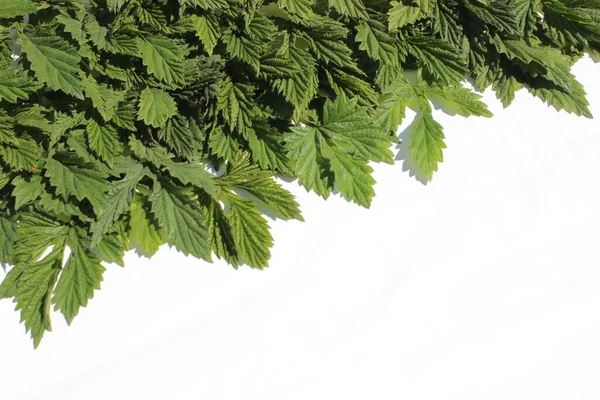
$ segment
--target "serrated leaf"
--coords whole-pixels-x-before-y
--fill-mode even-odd
[[[17,176],[12,182],[13,188],[12,195],[15,199],[15,208],[19,209],[23,206],[31,203],[38,199],[45,189],[40,175],[33,175],[27,179],[21,176]]]
[[[113,263],[118,265],[124,267],[125,244],[123,238],[118,233],[114,233],[105,236],[96,246],[92,251],[102,262]]]
[[[227,122],[232,131],[236,130],[245,135],[248,129],[252,127],[252,118],[256,115],[253,105],[251,88],[244,85],[236,84],[228,78],[223,81],[218,100],[218,108],[221,114]]]
[[[41,157],[42,150],[38,144],[32,140],[16,139],[16,143],[9,145],[3,145],[0,149],[0,156],[4,163],[16,170],[19,170],[36,168]]]
[[[433,86],[427,88],[425,92],[426,96],[432,100],[437,100],[445,112],[455,113],[464,117],[475,116],[492,117],[493,115],[488,109],[486,104],[481,101],[481,96],[468,89],[461,86]]]
[[[69,245],[71,252],[61,273],[55,288],[52,300],[55,310],[60,311],[69,325],[78,314],[81,307],[86,307],[89,301],[93,296],[95,290],[100,289],[100,285],[105,268],[100,263],[101,261],[84,245],[73,231],[70,235]]]
[[[264,169],[268,169],[289,175],[293,174],[290,168],[290,161],[287,156],[287,152],[283,143],[283,137],[276,130],[265,124],[256,124],[255,129],[248,132],[248,144],[253,160],[259,164]]]
[[[437,80],[449,85],[460,82],[464,79],[464,75],[467,71],[464,59],[456,51],[451,45],[433,37],[422,36],[409,39],[409,50],[422,64],[423,69]]]
[[[211,249],[208,241],[206,228],[203,222],[205,218],[197,202],[192,201],[186,194],[179,189],[172,187],[166,187],[156,182],[153,194],[150,198],[152,205],[152,211],[160,227],[164,230],[167,243],[173,246],[186,255],[192,255],[195,257],[210,261]]]
[[[217,44],[220,37],[221,36],[220,27],[217,20],[214,15],[200,15],[196,20],[196,35],[202,43],[206,52],[210,55],[212,55],[214,49]]]
[[[113,159],[122,152],[122,145],[119,139],[116,129],[109,125],[102,125],[91,118],[88,123],[86,131],[87,135],[88,144],[91,150],[103,160],[109,164],[113,164]]]
[[[397,39],[390,35],[383,24],[373,19],[360,21],[356,29],[357,32],[355,40],[360,43],[359,49],[365,51],[373,60],[380,61],[384,64],[396,66],[399,64],[397,43]]]
[[[231,29],[229,29],[223,33],[222,40],[226,45],[226,50],[231,57],[236,58],[252,67],[255,71],[259,71],[259,62],[263,48],[260,43],[244,35],[239,34]]]
[[[369,113],[367,108],[359,106],[356,98],[350,100],[344,96],[337,96],[333,101],[327,100],[323,108],[322,122],[317,128],[321,134],[334,142],[343,149],[353,155],[371,161],[393,163],[393,155],[390,149],[392,143],[388,131],[374,124],[373,118]]]
[[[139,253],[147,257],[153,256],[164,242],[159,232],[158,228],[152,220],[150,215],[146,210],[140,197],[135,197],[131,205],[130,218],[130,227],[129,238],[132,243],[132,247],[136,247]]]
[[[23,16],[29,14],[36,13],[37,9],[36,5],[28,0],[0,0],[0,18],[11,18]]]
[[[304,19],[310,18],[313,14],[312,7],[314,3],[314,0],[277,0],[277,4],[283,9]]]
[[[559,88],[544,84],[543,83],[538,86],[528,86],[528,90],[534,95],[538,97],[548,104],[559,110],[563,110],[569,113],[573,113],[579,116],[583,116],[587,118],[593,118],[592,114],[589,108],[589,104],[585,96],[585,92],[582,86],[575,81],[572,90],[567,92]]]
[[[277,216],[284,220],[296,219],[303,220],[299,207],[299,205],[296,201],[294,196],[271,178],[261,178],[263,179],[254,180],[237,184],[236,188],[241,189],[248,193],[263,203],[267,207],[273,210]]]
[[[239,266],[239,256],[235,244],[229,221],[222,209],[220,203],[212,199],[206,209],[208,238],[212,249],[218,258],[224,258],[228,263],[236,268]]]
[[[173,40],[160,36],[150,36],[145,38],[138,38],[137,44],[143,62],[147,67],[149,73],[168,84],[179,83],[185,83],[184,77],[183,62],[188,50],[182,42]]]
[[[50,313],[51,297],[52,292],[62,265],[63,251],[63,246],[56,246],[46,257],[20,269],[20,274],[17,279],[17,287],[15,295],[16,309],[21,312],[21,322],[24,322],[27,332],[30,332],[34,343],[34,348],[38,347],[45,331],[51,331]]]
[[[327,199],[331,193],[330,184],[331,179],[328,164],[319,153],[317,141],[320,139],[316,130],[296,127],[291,129],[291,132],[285,138],[288,155],[293,164],[295,176],[299,178],[299,182],[309,191],[313,190],[319,195]]]
[[[31,63],[31,68],[35,73],[39,81],[46,83],[52,90],[60,90],[83,100],[83,94],[81,88],[81,79],[78,75],[80,71],[78,67],[81,58],[77,53],[76,49],[63,39],[50,33],[43,31],[36,31],[27,34],[23,34],[19,36],[18,42],[21,46],[21,50],[26,54],[27,58]]]
[[[252,267],[262,269],[268,266],[268,262],[270,258],[270,248],[273,244],[273,239],[270,233],[268,224],[252,202],[235,195],[229,195],[227,198],[229,203],[226,213],[230,226],[235,245],[238,253],[245,262]]]
[[[430,109],[423,109],[415,118],[410,127],[410,142],[407,148],[410,150],[414,164],[415,171],[427,181],[431,181],[434,172],[438,171],[438,163],[443,162],[443,155],[442,151],[445,147],[443,131],[441,125],[434,120]]]
[[[397,1],[390,1],[391,8],[388,12],[388,26],[390,31],[397,30],[405,26],[413,23],[424,16],[424,15],[420,7],[416,6],[410,6],[406,5],[401,2]]]
[[[98,111],[104,120],[105,121],[110,121],[115,114],[120,103],[124,101],[125,97],[125,93],[123,92],[115,91],[111,89],[106,85],[98,84],[96,80],[90,77],[86,77],[83,81],[82,87],[87,98],[91,99],[94,106]]]
[[[344,15],[355,18],[368,18],[365,5],[363,4],[362,0],[328,0],[330,8],[332,8],[342,15]]]
[[[138,120],[156,128],[162,127],[167,121],[170,118],[177,114],[177,105],[174,99],[166,92],[159,89],[146,87],[142,92],[140,97],[138,115]]]
[[[197,163],[185,163],[171,162],[166,164],[166,168],[170,175],[176,178],[184,184],[190,184],[207,192],[213,198],[218,198],[218,189],[214,175],[207,171],[204,165]]]
[[[34,92],[42,86],[37,84],[27,76],[24,72],[18,71],[13,68],[5,62],[0,61],[0,100],[5,100],[11,103],[17,103],[18,100],[25,100],[29,98],[29,94]]]
[[[159,132],[159,136],[165,140],[171,150],[176,154],[182,157],[189,159],[193,157],[196,147],[195,145],[196,139],[188,121],[177,116],[167,121],[166,126]]]
[[[515,97],[515,93],[524,86],[513,77],[504,75],[493,83],[492,89],[496,92],[496,96],[502,103],[505,108],[511,104]]]
[[[323,156],[327,158],[335,179],[335,184],[344,198],[357,204],[367,208],[371,206],[371,201],[375,194],[373,186],[376,182],[371,175],[373,170],[367,163],[367,161],[352,156],[337,146],[331,146],[327,144],[323,146]]]
[[[106,175],[93,169],[81,166],[63,164],[63,163],[53,158],[49,158],[46,163],[45,167],[46,171],[45,176],[49,178],[51,185],[56,188],[56,193],[68,201],[70,195],[79,200],[88,199],[97,213],[105,206],[105,193],[108,189],[106,182]]]
[[[92,234],[91,240],[92,246],[96,246],[102,239],[104,235],[110,231],[113,225],[119,218],[123,214],[129,210],[133,197],[135,189],[138,183],[145,175],[145,170],[138,164],[136,167],[131,169],[122,180],[112,183],[108,189],[105,202],[102,206],[101,210],[97,213],[98,216],[97,221],[92,224],[90,231]]]
[[[16,240],[17,239],[15,230],[16,226],[10,219],[4,217],[0,217],[0,263],[12,263],[13,259],[13,247]],[[5,291],[5,295],[2,295],[2,287],[4,281],[0,287],[0,299],[8,295],[6,293]]]
[[[389,131],[395,133],[405,117],[405,111],[410,102],[416,99],[415,91],[412,86],[402,80],[398,80],[386,89],[386,93],[382,98],[376,112],[376,124]]]

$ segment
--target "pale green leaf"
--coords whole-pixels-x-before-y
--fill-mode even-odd
[[[153,256],[164,242],[160,235],[159,230],[151,218],[150,213],[145,210],[142,200],[140,198],[136,197],[131,205],[130,220],[130,229],[129,238],[131,242],[131,247],[136,249],[140,254],[148,258]]]
[[[177,105],[174,99],[166,92],[159,89],[146,87],[142,92],[139,103],[138,120],[156,128],[162,127],[167,121],[170,118],[177,114]]]
[[[0,0],[0,18],[11,18],[23,16],[29,14],[36,13],[37,9],[36,5],[32,2],[28,0]]]
[[[417,174],[427,181],[431,181],[434,172],[438,171],[438,163],[443,162],[443,155],[442,151],[446,147],[443,140],[444,136],[441,125],[434,120],[430,109],[422,109],[410,126],[410,142],[408,146],[414,163],[414,169]]]
[[[238,253],[246,264],[255,268],[262,269],[268,266],[268,262],[270,258],[270,248],[273,244],[273,239],[270,233],[268,223],[262,216],[254,204],[250,201],[234,195],[228,195],[228,207],[226,213],[230,225],[233,238]]]
[[[481,101],[481,96],[468,89],[461,86],[432,86],[427,88],[425,93],[430,99],[438,102],[443,111],[451,114],[455,113],[464,117],[475,116],[492,117],[493,115],[488,109],[486,104]]]

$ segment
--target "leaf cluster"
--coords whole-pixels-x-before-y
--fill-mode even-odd
[[[36,347],[50,324],[52,306],[70,323],[99,287],[106,264],[122,265],[125,252],[133,249],[150,258],[164,243],[185,254],[208,261],[217,256],[235,267],[244,264],[261,269],[267,266],[273,242],[266,215],[286,220],[302,219],[297,201],[274,177],[285,175],[325,198],[336,192],[350,201],[369,208],[374,194],[371,162],[394,163],[392,147],[408,106],[417,111],[408,139],[399,144],[411,157],[414,170],[427,182],[443,160],[444,135],[442,126],[433,119],[432,102],[453,115],[492,117],[479,95],[463,84],[468,80],[478,92],[491,88],[506,107],[514,100],[515,92],[523,88],[558,109],[591,118],[583,87],[570,72],[572,64],[586,52],[600,51],[600,0],[158,0],[0,0],[0,262],[12,266],[0,287],[0,298],[13,298]],[[406,71],[417,72],[408,80]]]

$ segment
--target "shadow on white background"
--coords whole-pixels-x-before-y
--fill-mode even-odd
[[[125,268],[109,266],[101,290],[69,328],[57,313],[53,320],[54,333],[47,334],[37,352],[33,350],[11,302],[0,301],[0,353],[4,366],[0,376],[0,397],[7,400],[134,399],[284,399],[533,400],[596,400],[600,398],[600,254],[600,122],[558,113],[522,90],[512,106],[504,111],[491,92],[484,95],[495,119],[453,117],[434,111],[446,134],[445,160],[427,188],[403,172],[401,166],[375,165],[377,197],[368,211],[335,197],[325,201],[291,183],[285,183],[298,196],[306,222],[271,222],[276,243],[270,268],[262,272],[243,267],[238,272],[220,262],[212,265],[163,249],[152,261],[129,253]],[[574,72],[586,86],[593,113],[600,119],[600,67],[587,59],[577,64]]]

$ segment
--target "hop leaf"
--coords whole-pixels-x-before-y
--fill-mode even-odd
[[[27,34],[23,33],[20,37],[18,41],[31,64],[31,68],[35,73],[37,78],[48,85],[52,90],[61,90],[67,94],[83,99],[81,87],[81,79],[79,75],[80,70],[78,66],[81,59],[75,48],[71,46],[68,42],[61,38],[45,31],[39,30]]]
[[[142,92],[139,103],[138,120],[156,128],[163,126],[169,119],[177,114],[177,105],[174,99],[166,92],[159,89],[146,87]]]

